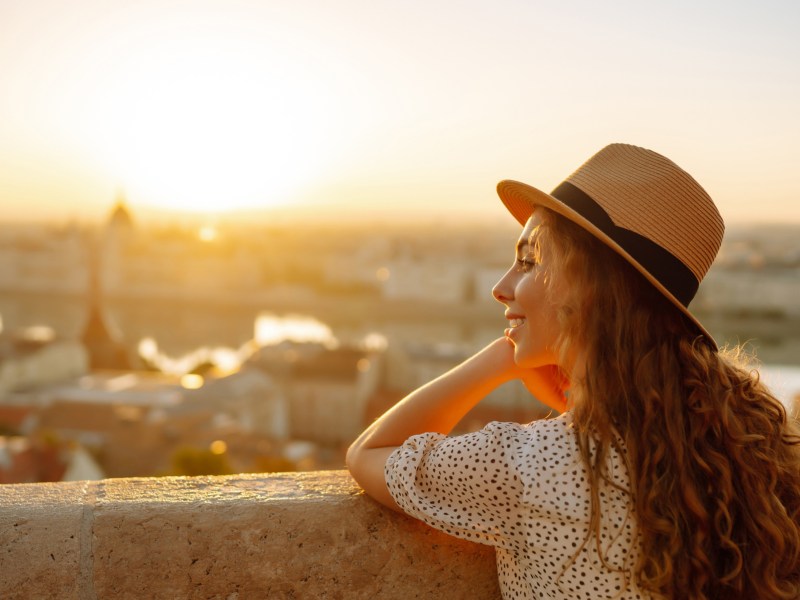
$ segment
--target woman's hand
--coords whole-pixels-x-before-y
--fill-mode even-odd
[[[517,366],[514,360],[514,347],[512,342],[504,337],[505,344],[495,344],[491,346],[497,353],[498,366],[507,379],[520,379],[529,392],[538,400],[547,406],[559,412],[565,412],[567,408],[567,401],[565,393],[569,386],[569,380],[561,369],[555,364],[532,368],[525,368]]]

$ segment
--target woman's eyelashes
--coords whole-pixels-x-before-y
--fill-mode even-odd
[[[524,272],[529,271],[538,263],[532,253],[527,255],[516,258],[516,264],[518,268]]]

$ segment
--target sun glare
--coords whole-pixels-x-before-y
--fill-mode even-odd
[[[303,63],[301,58],[231,40],[210,49],[207,40],[199,33],[197,39],[184,39],[177,43],[143,48],[119,64],[83,109],[84,143],[89,144],[96,159],[137,201],[154,208],[199,213],[219,213],[234,209],[261,208],[287,204],[293,196],[314,185],[342,150],[342,141],[347,138],[342,120],[329,117],[347,109],[342,100],[347,81],[332,81],[323,63]]]
[[[338,343],[329,326],[313,318],[299,315],[288,315],[284,317],[280,317],[271,313],[260,313],[255,322],[255,333],[254,338],[258,346],[266,346],[278,344],[286,340],[297,343],[320,343],[330,346],[334,346]]]
[[[209,225],[205,225],[199,229],[198,233],[198,237],[201,241],[209,243],[213,242],[217,239],[218,235],[217,229],[213,226]]]

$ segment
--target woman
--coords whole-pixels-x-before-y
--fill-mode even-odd
[[[722,243],[723,223],[712,201],[694,179],[665,157],[638,147],[616,144],[603,148],[549,195],[519,182],[501,181],[497,192],[523,227],[513,264],[492,292],[505,307],[509,326],[504,335],[453,370],[409,395],[373,424],[351,445],[347,463],[355,479],[375,499],[451,534],[496,547],[500,586],[505,598],[800,598],[800,440],[795,424],[756,376],[736,365],[733,357],[721,351],[687,307]],[[536,396],[563,415],[529,424],[490,423],[481,432],[446,438],[461,417],[495,387],[517,377]]]

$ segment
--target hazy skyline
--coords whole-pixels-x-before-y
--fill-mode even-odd
[[[124,190],[135,213],[165,209],[222,213],[225,208],[298,210],[348,218],[364,214],[504,216],[493,189],[498,180],[511,177],[550,190],[599,147],[616,140],[645,146],[669,156],[696,177],[714,198],[727,221],[800,221],[800,37],[800,8],[787,0],[759,2],[575,2],[562,4],[507,0],[492,2],[307,2],[54,0],[0,1],[0,220],[105,218],[118,190]]]

